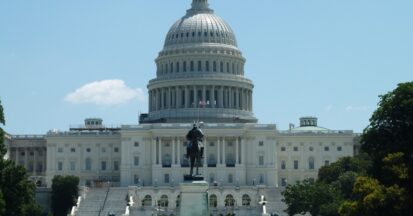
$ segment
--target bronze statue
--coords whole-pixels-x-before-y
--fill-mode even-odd
[[[203,152],[204,148],[202,143],[204,135],[198,125],[194,123],[193,128],[188,132],[186,136],[187,142],[187,152],[186,156],[190,161],[190,173],[189,177],[193,177],[199,175],[198,169],[201,164],[201,158],[203,158]],[[197,174],[193,175],[193,169],[196,164],[196,173]]]

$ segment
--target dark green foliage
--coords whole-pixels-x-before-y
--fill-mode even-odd
[[[362,137],[362,147],[364,151],[369,153],[373,161],[373,176],[386,185],[391,185],[397,180],[390,177],[382,168],[384,164],[383,160],[388,154],[393,153],[401,152],[404,154],[403,161],[409,168],[410,173],[409,178],[410,183],[407,189],[412,193],[413,191],[413,133],[413,82],[406,83],[398,84],[398,88],[382,96],[380,96],[381,100],[377,109],[374,113],[370,120],[370,125],[366,128]]]
[[[3,157],[6,153],[6,149],[3,144],[4,138],[4,131],[0,126],[0,216],[6,215],[7,216],[37,216],[41,215],[41,211],[40,207],[36,203],[34,198],[35,184],[29,180],[26,171],[24,167],[15,165],[12,161],[8,160],[4,160]],[[0,125],[5,123],[3,108],[0,100]]]
[[[78,190],[79,178],[75,176],[55,176],[52,181],[52,201],[51,205],[53,214],[55,216],[66,216],[70,210],[76,203],[78,195]]]
[[[331,185],[326,184],[322,182],[316,182],[312,179],[308,179],[293,185],[289,185],[283,193],[284,199],[283,201],[288,205],[286,212],[290,215],[310,213],[314,215],[338,216],[338,208],[342,199],[339,191]]]

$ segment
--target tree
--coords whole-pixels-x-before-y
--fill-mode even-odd
[[[4,160],[3,158],[7,151],[3,143],[4,135],[4,131],[0,126],[0,216],[6,215],[9,216],[36,216],[41,214],[41,209],[36,203],[34,198],[35,184],[29,180],[28,176],[24,167],[15,165],[13,161],[8,160]],[[0,100],[0,124],[5,125],[5,121],[2,104]]]
[[[308,179],[293,185],[289,185],[286,189],[282,194],[284,197],[283,201],[288,205],[286,212],[290,215],[300,214],[304,214],[308,212],[312,215],[338,216],[338,208],[342,199],[339,192],[331,185],[326,184],[322,182],[316,182],[312,179]]]
[[[387,175],[386,171],[383,169],[384,163],[383,159],[389,154],[400,152],[404,154],[400,160],[408,166],[408,180],[409,184],[405,185],[411,194],[413,191],[413,82],[406,82],[398,85],[396,89],[384,95],[380,96],[379,106],[370,119],[370,124],[365,130],[361,140],[362,144],[362,149],[372,157],[373,165],[372,175],[384,184],[387,185],[391,185],[398,179],[394,179]]]
[[[53,178],[52,183],[52,209],[54,216],[66,216],[70,210],[76,203],[78,195],[78,190],[79,178],[76,176],[62,176],[58,175]]]

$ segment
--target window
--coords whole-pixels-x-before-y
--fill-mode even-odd
[[[71,148],[70,150],[72,153],[76,152],[76,149],[75,148]]]
[[[164,183],[170,183],[170,175],[169,174],[165,174],[164,177]]]
[[[174,67],[173,63],[170,63],[170,73],[173,73],[173,67]]]
[[[312,147],[313,146],[309,147],[309,151],[313,151],[315,149]]]
[[[58,170],[61,171],[63,170],[63,162],[60,162],[59,160],[58,165]]]
[[[250,196],[246,194],[245,193],[242,197],[242,206],[250,206],[251,200]]]
[[[139,166],[139,158],[140,157],[136,156],[134,158],[134,164],[135,166]]]
[[[340,146],[338,146],[337,149],[337,151],[342,151],[342,147]]]
[[[134,142],[134,147],[139,147],[139,142]]]
[[[183,72],[187,72],[187,63],[185,60],[183,63]]]
[[[211,195],[209,198],[209,206],[213,208],[216,208],[217,206],[217,196],[215,195]]]
[[[102,171],[106,171],[107,167],[106,169],[107,165],[107,162],[106,161],[102,161],[101,164],[101,169]]]
[[[63,152],[63,148],[59,147],[58,150],[59,153],[62,153]]]
[[[119,152],[119,148],[115,147],[114,150],[114,152]]]
[[[314,158],[312,157],[310,157],[308,162],[309,168],[310,170],[314,170],[314,165],[315,167],[314,163],[315,165]]]
[[[215,180],[214,175],[212,172],[210,175],[210,183],[213,183]]]
[[[119,170],[119,162],[118,161],[114,161],[114,165],[113,163],[114,167],[114,170],[117,171]]]
[[[282,146],[284,147],[281,147],[281,151],[286,151],[286,147]]]
[[[229,73],[230,71],[229,61],[228,63],[227,61],[226,68],[226,72]]]
[[[104,147],[103,146],[101,150],[104,154],[106,152],[106,148]]]
[[[298,168],[298,160],[294,160],[294,169],[297,170]]]
[[[233,183],[233,176],[234,175],[230,174],[228,176],[228,183]]]
[[[92,162],[90,158],[86,158],[85,161],[85,170],[90,171],[92,168]]]
[[[215,60],[213,63],[213,72],[216,72],[217,70],[217,64]]]
[[[134,177],[134,184],[139,184],[140,182],[139,175],[135,174]]]
[[[220,72],[223,72],[224,71],[223,67],[224,68],[223,62],[220,62]]]
[[[75,161],[71,161],[70,164],[70,169],[71,171],[75,171],[76,169],[76,162]]]
[[[264,145],[264,141],[259,141],[259,146],[263,146]]]
[[[92,149],[88,148],[87,147],[86,152],[91,152],[91,150]]]
[[[264,164],[264,157],[265,156],[261,155],[259,157],[259,166],[263,166]]]
[[[324,151],[329,151],[329,146],[325,146],[324,149]]]
[[[259,178],[259,182],[260,184],[264,184],[264,174],[260,174]]]
[[[283,161],[281,161],[281,169],[284,170],[286,169],[286,163],[283,159]]]
[[[159,201],[158,202],[158,206],[161,207],[168,207],[169,204],[168,197],[167,195],[162,195]]]
[[[210,70],[210,66],[209,61],[206,61],[206,71],[209,72]]]
[[[194,70],[194,63],[192,60],[190,63],[190,71],[193,72]]]
[[[325,167],[326,166],[330,165],[330,161],[329,160],[325,160],[324,165],[325,163]]]
[[[293,149],[293,151],[298,151],[298,147],[296,146],[294,146]]]
[[[232,195],[227,195],[225,199],[225,206],[234,206],[235,201]]]
[[[180,64],[178,61],[176,64],[176,72],[180,72]]]
[[[142,206],[147,207],[153,206],[152,205],[152,199],[150,195],[146,195],[142,201]]]
[[[212,147],[216,146],[215,145],[214,142],[210,142],[209,146]]]
[[[200,61],[198,61],[198,71],[202,71],[202,62]]]
[[[281,181],[281,186],[285,187],[287,185],[287,181],[286,178],[282,178]]]

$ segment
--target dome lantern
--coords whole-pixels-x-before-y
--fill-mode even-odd
[[[192,8],[187,11],[188,15],[200,13],[210,13],[214,12],[209,8],[208,0],[193,0],[192,3]]]

